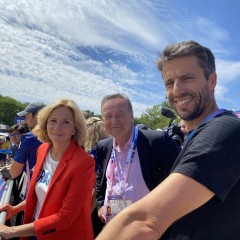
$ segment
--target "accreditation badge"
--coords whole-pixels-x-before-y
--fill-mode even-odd
[[[105,209],[105,215],[106,223],[107,223],[115,216],[121,211],[125,208],[131,204],[132,204],[132,201],[130,200],[122,199],[122,195],[110,195],[112,196],[108,196],[107,206],[106,204]]]
[[[20,180],[19,187],[21,187],[21,190],[19,196],[22,201],[25,200],[27,191],[28,183],[28,176],[26,172],[24,170],[23,172]]]

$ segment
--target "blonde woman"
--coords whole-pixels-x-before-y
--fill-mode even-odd
[[[90,209],[92,193],[95,178],[94,169],[94,161],[82,148],[86,139],[86,125],[84,117],[77,105],[74,101],[67,99],[61,99],[47,106],[39,112],[37,126],[33,129],[33,133],[38,136],[39,141],[46,142],[39,147],[37,155],[37,162],[35,166],[27,198],[24,202],[16,206],[5,205],[0,207],[0,211],[7,210],[7,218],[21,211],[25,210],[24,224],[20,226],[10,227],[0,225],[0,235],[5,239],[16,237],[36,236],[29,239],[35,239],[62,240],[66,239],[77,240],[93,240]]]
[[[98,142],[103,139],[110,137],[105,128],[104,122],[99,118],[97,117],[91,117],[86,120],[87,126],[87,138],[84,146],[86,151],[92,154]],[[96,157],[94,153],[94,158]]]
[[[97,174],[98,168],[98,162],[96,150],[96,146],[99,141],[106,138],[110,137],[105,128],[104,122],[101,119],[97,117],[90,117],[86,120],[87,126],[87,139],[84,146],[85,150],[95,159],[95,171]],[[102,228],[102,224],[98,217],[96,206],[96,186],[94,186],[93,190],[91,207],[92,217],[92,221],[94,233],[95,238],[101,230]]]

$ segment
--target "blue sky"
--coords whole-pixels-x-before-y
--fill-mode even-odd
[[[70,98],[76,101],[82,110],[91,110],[96,114],[100,113],[100,102],[105,95],[117,92],[124,93],[132,100],[135,116],[140,116],[147,108],[157,104],[161,104],[165,99],[165,91],[160,73],[156,68],[156,60],[158,55],[167,44],[187,40],[194,40],[210,48],[216,57],[218,84],[215,92],[219,107],[230,109],[240,109],[239,91],[240,87],[240,16],[239,12],[240,4],[238,0],[210,0],[131,0],[127,1],[117,0],[30,0],[0,0],[0,93],[5,96],[10,96],[22,102],[28,102],[41,101],[47,104],[63,97]]]

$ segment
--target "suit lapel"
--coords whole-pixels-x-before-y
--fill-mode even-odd
[[[139,131],[137,143],[137,147],[140,163],[142,171],[147,167],[146,161],[148,161],[148,151],[149,145],[145,138],[145,137],[141,131]]]
[[[151,154],[149,142],[145,136],[142,132],[142,131],[139,131],[138,139],[137,143],[137,147],[139,158],[142,174],[145,182],[147,186],[151,191],[152,187],[151,184],[152,182],[153,174],[153,170],[152,161],[153,157]],[[148,130],[143,130],[143,131],[147,131]]]
[[[106,176],[106,172],[109,160],[110,160],[111,154],[113,147],[113,140],[111,137],[111,139],[107,145],[106,152],[106,158],[104,160],[103,166],[104,176]]]

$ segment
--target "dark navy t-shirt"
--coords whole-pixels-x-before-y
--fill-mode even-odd
[[[27,159],[28,161],[30,170],[35,166],[36,160],[36,155],[38,147],[42,144],[37,138],[36,136],[35,136],[30,132],[27,133],[22,135],[21,140],[21,141],[17,150],[14,157],[14,161],[18,162],[19,163],[26,164]]]
[[[176,161],[172,170],[172,172],[183,174],[195,180],[205,186],[210,190],[215,193],[214,197],[202,206],[183,217],[173,224],[161,238],[161,240],[203,240],[207,239],[216,240],[235,240],[240,239],[240,120],[232,115],[226,114],[222,114],[199,127],[182,151]]]

